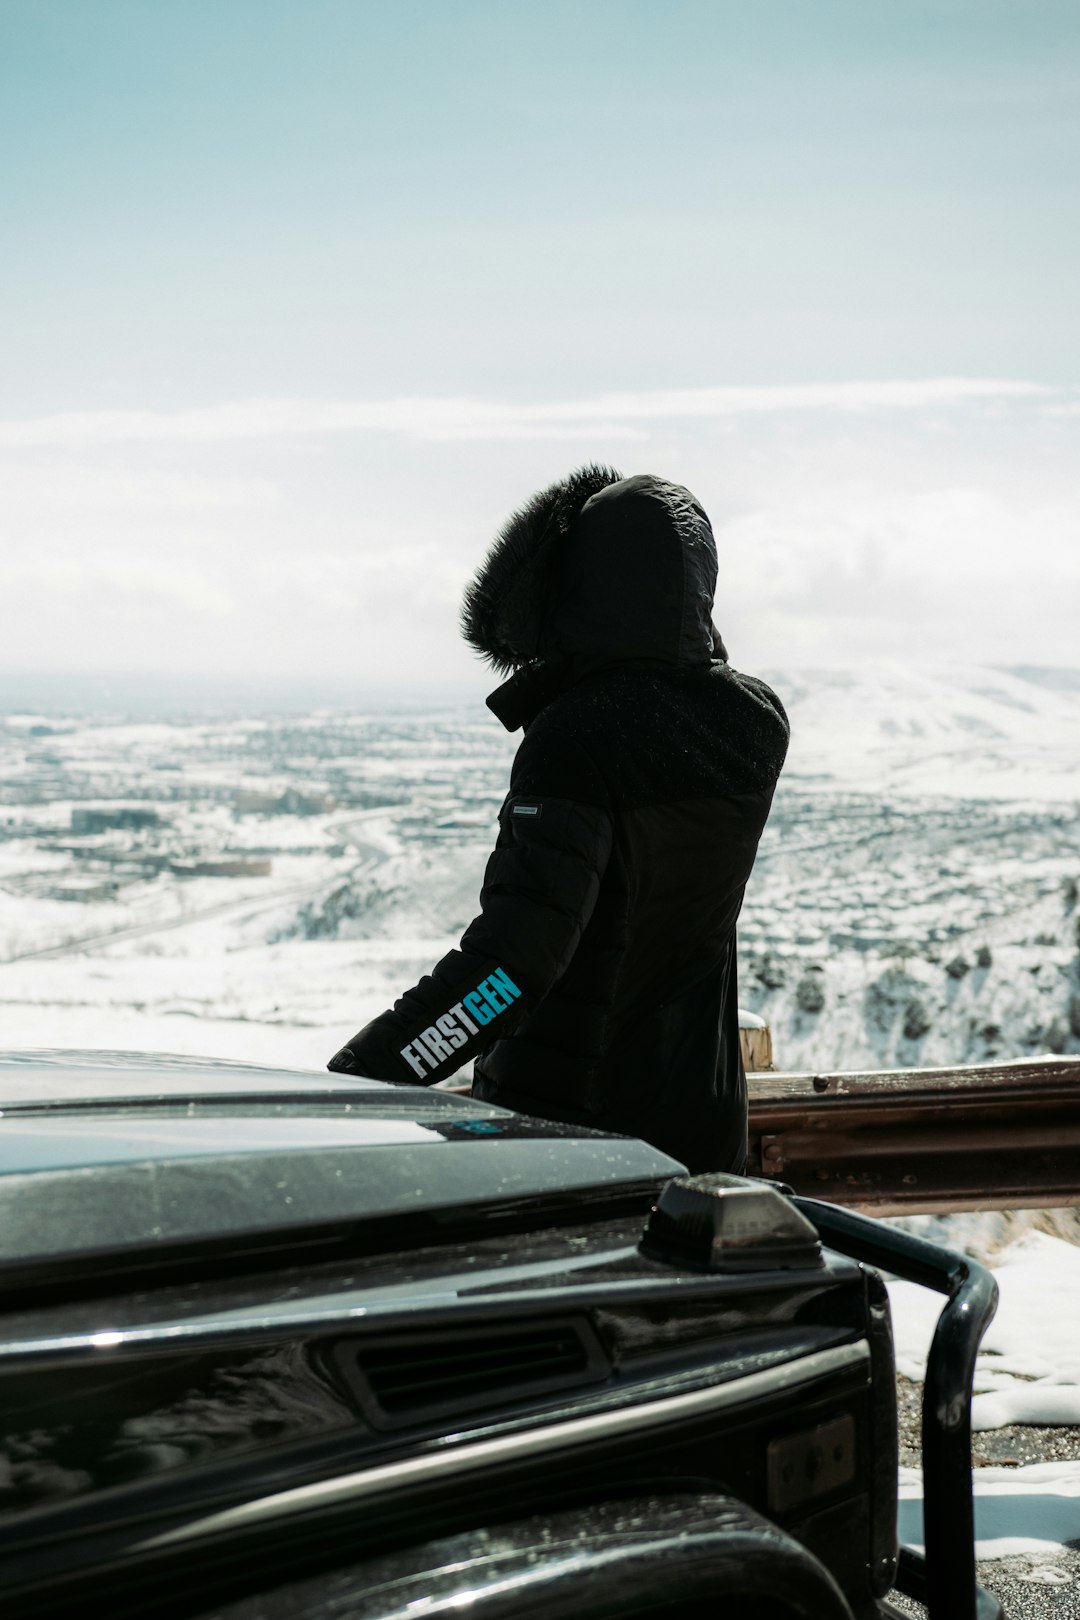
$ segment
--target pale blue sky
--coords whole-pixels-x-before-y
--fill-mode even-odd
[[[732,559],[754,658],[778,639],[817,662],[836,641],[836,600],[850,597],[851,656],[941,637],[895,579],[882,591],[894,555],[922,556],[912,589],[955,591],[976,563],[1003,583],[965,632],[963,656],[987,655],[1013,623],[1017,658],[1080,663],[1067,620],[1016,625],[1020,569],[1039,556],[1055,602],[1074,590],[1080,495],[1076,480],[1080,251],[1080,7],[1037,0],[487,0],[3,0],[0,10],[0,497],[14,560],[3,582],[19,617],[0,662],[17,668],[61,656],[73,667],[312,668],[328,673],[470,671],[453,638],[456,593],[502,514],[537,485],[594,453],[694,481],[715,515],[771,562],[755,579],[753,550]],[[788,386],[946,378],[1036,384],[1044,393],[921,394],[897,404],[841,391],[792,404]],[[530,424],[505,409],[596,400],[616,400]],[[671,403],[670,390],[777,389],[765,406],[746,395]],[[496,412],[479,421],[455,407],[422,404],[466,397]],[[384,402],[418,400],[403,426]],[[329,406],[378,407],[336,422]],[[286,424],[264,402],[295,402]]]
[[[114,402],[164,405],[249,392],[534,392],[963,372],[1074,381],[1078,330],[1080,10],[1074,3],[913,0],[612,0],[425,0],[5,0],[0,17],[0,212],[5,240],[0,285],[6,326],[1,404],[7,413]]]

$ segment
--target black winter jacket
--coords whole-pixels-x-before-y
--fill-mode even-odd
[[[517,1111],[643,1137],[695,1170],[741,1168],[746,1143],[746,1091],[738,1038],[735,925],[787,745],[788,725],[779,701],[764,683],[730,669],[711,619],[717,556],[707,517],[688,491],[652,477],[621,478],[605,469],[589,468],[540,495],[507,526],[465,599],[465,633],[497,665],[518,671],[488,702],[511,729],[526,725],[481,891],[481,910],[459,946],[331,1060],[330,1068],[414,1084],[438,1081],[475,1057],[474,1094]]]

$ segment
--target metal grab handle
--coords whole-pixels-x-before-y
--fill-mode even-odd
[[[998,1287],[992,1274],[976,1261],[884,1225],[868,1217],[820,1201],[796,1196],[791,1200],[815,1225],[827,1243],[841,1252],[947,1296],[938,1320],[927,1359],[922,1412],[923,1500],[925,1559],[925,1590],[907,1591],[908,1585],[916,1585],[920,1562],[910,1549],[904,1549],[898,1580],[899,1589],[925,1602],[930,1620],[989,1620],[1001,1607],[977,1586],[971,1458],[971,1393],[978,1347],[998,1305]]]

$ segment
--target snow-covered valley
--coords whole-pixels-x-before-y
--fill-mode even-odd
[[[91,1045],[199,1052],[320,1067],[329,1053],[448,946],[472,916],[515,743],[479,705],[466,711],[162,716],[153,720],[70,712],[9,713],[0,720],[0,1031],[5,1045]],[[791,715],[793,745],[749,888],[740,929],[741,1004],[770,1021],[779,1066],[803,1069],[930,1065],[1080,1049],[1080,678],[945,668],[770,674]]]

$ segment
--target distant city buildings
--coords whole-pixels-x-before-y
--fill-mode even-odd
[[[163,819],[157,811],[141,807],[111,805],[103,808],[95,808],[80,806],[73,807],[71,813],[71,831],[73,835],[84,836],[115,830],[135,831],[159,827]]]
[[[92,903],[112,900],[116,897],[120,884],[112,879],[80,881],[76,879],[54,884],[45,888],[44,893],[46,898],[67,902]]]
[[[192,877],[264,877],[272,874],[272,861],[268,858],[231,858],[190,861],[169,861],[169,869],[174,875],[187,878]]]
[[[291,787],[278,794],[254,791],[240,791],[234,797],[234,809],[237,814],[252,814],[313,816],[331,812],[336,807],[336,800],[330,794],[307,794]]]

